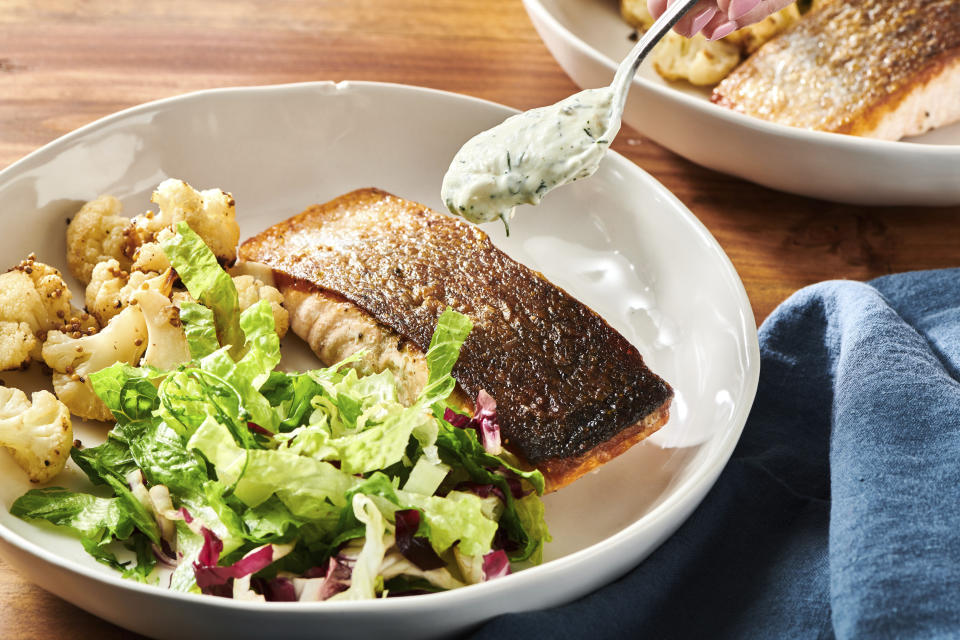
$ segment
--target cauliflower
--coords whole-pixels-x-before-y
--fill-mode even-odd
[[[126,230],[130,223],[130,218],[119,215],[122,209],[121,203],[113,196],[105,195],[86,203],[72,219],[67,229],[67,263],[72,274],[83,284],[88,283],[95,265],[103,260],[114,258],[123,269],[129,269],[131,265],[126,249],[128,242]]]
[[[796,3],[794,3],[758,22],[738,30],[725,37],[723,41],[738,46],[744,55],[748,55],[760,48],[763,44],[791,26],[800,19],[801,15]]]
[[[36,260],[33,253],[16,267],[0,276],[0,370],[7,370],[21,367],[40,356],[40,349],[47,332],[56,329],[78,330],[97,326],[89,316],[74,309],[70,303],[71,295],[58,270]]]
[[[59,473],[64,467],[69,457],[73,438],[70,414],[66,406],[47,391],[34,392],[29,400],[24,392],[18,389],[0,386],[0,445],[8,449],[17,463],[27,474],[32,482],[46,482]]]
[[[289,312],[282,306],[283,296],[276,288],[265,283],[253,275],[231,275],[238,292],[239,311],[241,312],[252,306],[261,300],[267,300],[270,304],[273,312],[275,327],[278,337],[283,338],[289,329]],[[194,298],[186,291],[176,291],[171,298],[179,306],[186,301],[195,302]]]
[[[121,269],[118,261],[113,259],[98,263],[95,267],[85,293],[86,308],[103,326],[130,303],[132,297],[139,292],[147,289],[156,291],[167,297],[171,295],[172,285],[176,278],[172,270],[168,269],[162,273],[137,271],[129,272]]]
[[[134,365],[138,364],[147,346],[147,325],[141,308],[132,304],[116,315],[98,334],[80,337],[76,333],[72,336],[60,331],[50,331],[42,349],[42,358],[53,371],[53,386],[58,397],[74,414],[84,418],[105,421],[112,420],[112,415],[106,406],[95,393],[89,380],[89,375],[119,361]]]
[[[158,186],[151,199],[159,208],[159,213],[148,211],[131,219],[121,215],[122,205],[115,197],[105,195],[85,204],[71,221],[67,231],[67,259],[71,272],[85,285],[90,282],[95,266],[100,262],[114,259],[122,271],[148,271],[163,272],[170,266],[160,246],[162,240],[175,235],[174,226],[182,220],[201,236],[222,263],[232,263],[236,258],[236,249],[239,239],[239,227],[235,218],[235,202],[230,194],[217,189],[198,192],[182,180],[167,179]]]
[[[273,313],[276,331],[280,339],[285,336],[289,327],[289,313],[282,305],[284,296],[275,288],[250,275],[231,276],[238,291],[240,311],[242,311],[252,306],[261,300],[266,300],[270,303]]]
[[[169,265],[159,245],[166,237],[174,234],[173,227],[183,220],[202,238],[222,263],[233,263],[236,259],[236,249],[239,239],[239,228],[235,216],[235,201],[231,195],[218,189],[207,190],[199,192],[182,180],[168,178],[158,186],[151,199],[159,207],[159,214],[149,211],[133,219],[130,234],[138,250],[131,256],[134,262],[133,269],[164,271]]]
[[[32,360],[31,355],[40,344],[29,324],[25,322],[7,321],[0,320],[0,369],[9,370],[24,367]]]
[[[95,393],[89,379],[89,375],[117,362],[125,362],[132,365],[146,365],[168,370],[191,359],[185,333],[180,323],[179,310],[165,293],[157,288],[147,286],[132,291],[127,299],[123,301],[124,308],[112,318],[98,334],[84,336],[80,334],[69,335],[59,331],[50,331],[42,349],[42,356],[47,365],[53,370],[53,386],[58,396],[74,414],[89,419],[109,421],[113,415]],[[144,281],[145,285],[160,281],[160,288],[170,289],[171,274],[162,274]]]
[[[723,40],[710,42],[700,34],[688,39],[671,30],[655,48],[652,55],[654,68],[666,80],[686,80],[695,85],[713,85],[723,79],[740,61],[740,52],[739,47]]]
[[[623,18],[628,24],[637,29],[643,31],[647,29],[653,24],[654,20],[647,6],[647,0],[621,0],[620,5],[621,14]]]
[[[748,56],[769,40],[797,22],[802,15],[795,3],[756,23],[740,29],[718,41],[709,41],[699,34],[690,39],[670,31],[656,47],[652,54],[653,65],[660,76],[668,80],[685,80],[695,85],[715,85],[740,63],[742,57]],[[652,21],[646,7],[646,0],[621,0],[621,11],[625,20],[632,25],[642,30],[649,28]]]
[[[146,243],[140,246],[133,255],[133,264],[132,269],[140,271],[147,271],[160,272],[170,269],[170,263],[165,253],[162,248],[161,243],[175,235],[175,232],[170,229],[163,229],[155,235],[155,241]]]
[[[185,333],[181,325],[178,307],[172,304],[168,297],[153,289],[147,289],[137,292],[131,303],[138,305],[143,312],[148,334],[148,345],[141,364],[165,370],[173,369],[178,365],[189,361],[191,357]]]

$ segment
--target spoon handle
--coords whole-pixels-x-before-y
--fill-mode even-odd
[[[623,60],[617,70],[611,85],[614,90],[614,103],[615,113],[622,113],[631,82],[639,66],[648,54],[661,39],[699,0],[675,0],[642,36],[630,52]]]

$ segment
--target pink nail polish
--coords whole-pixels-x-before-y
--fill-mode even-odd
[[[692,20],[691,30],[693,34],[698,34],[717,13],[717,8],[710,7],[710,8],[705,9]]]
[[[737,29],[737,24],[733,21],[728,21],[715,28],[713,32],[708,38],[708,40],[713,41],[718,40],[728,35]]]
[[[731,0],[727,14],[729,19],[736,20],[755,8],[759,4],[760,0]]]

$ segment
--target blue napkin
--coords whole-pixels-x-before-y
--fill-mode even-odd
[[[960,269],[899,274],[864,283],[845,281],[826,282],[800,290],[778,308],[760,327],[761,371],[758,394],[742,438],[722,476],[692,517],[661,547],[624,578],[572,604],[545,611],[500,616],[479,629],[475,638],[503,640],[514,638],[919,638],[960,637]]]

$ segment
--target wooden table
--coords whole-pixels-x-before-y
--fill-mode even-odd
[[[139,0],[0,0],[0,167],[4,167],[43,144],[97,118],[138,103],[205,88],[318,80],[375,80],[414,84],[468,94],[524,109],[555,102],[577,89],[553,60],[528,21],[519,0],[293,0],[249,1],[225,0],[143,2]],[[664,183],[706,224],[729,255],[745,283],[758,323],[796,288],[829,278],[866,279],[896,271],[954,266],[960,261],[960,207],[937,209],[907,208],[885,209],[846,206],[785,195],[697,167],[625,128],[613,146]],[[40,590],[0,562],[0,639],[67,638],[78,640],[140,637],[104,622]]]

